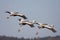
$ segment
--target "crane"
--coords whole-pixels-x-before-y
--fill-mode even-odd
[[[26,19],[28,18],[22,13],[16,12],[11,12],[7,11],[4,13],[9,13],[11,15],[8,17],[6,18],[9,19],[10,16],[18,16],[23,18]]]
[[[38,26],[39,29],[46,28],[50,30],[55,33],[56,31],[54,27],[54,25],[50,25],[45,23],[35,23],[39,25]],[[35,34],[37,35],[39,31],[38,29],[38,32]]]
[[[35,20],[31,21],[27,20],[22,18],[23,19],[19,19],[19,24],[21,28],[23,24],[24,25],[29,25],[31,28],[35,26],[33,25],[37,22]],[[20,31],[20,30],[21,29],[17,30]]]

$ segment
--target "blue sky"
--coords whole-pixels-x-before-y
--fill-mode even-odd
[[[22,28],[21,32],[19,32],[17,31],[19,27],[18,21],[19,17],[11,17],[11,18],[7,20],[6,17],[9,16],[9,15],[4,12],[7,11],[15,11],[23,13],[28,17],[28,20],[38,20],[36,21],[50,24],[54,24],[57,31],[58,32],[54,33],[48,30],[49,29],[44,29],[40,30],[39,34],[37,35],[40,37],[53,36],[60,35],[60,26],[59,28],[60,24],[60,0],[0,0],[0,35],[12,36],[17,37],[21,37],[30,38],[34,38],[36,35],[35,34],[38,29],[36,25],[35,26],[34,28],[31,28],[27,25],[22,27]]]

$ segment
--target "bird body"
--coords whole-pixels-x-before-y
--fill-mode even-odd
[[[19,19],[19,24],[21,28],[23,25],[29,25],[31,28],[34,27],[35,21],[31,21],[21,18],[23,19]]]
[[[43,23],[35,23],[38,24],[38,28],[41,29],[42,28],[46,28],[50,30],[55,33],[56,31],[54,27],[54,25],[51,25]],[[38,34],[39,30],[38,32],[35,34]]]
[[[27,19],[27,18],[23,13],[15,12],[11,12],[7,11],[5,12],[10,14],[10,16],[17,16],[21,17],[25,19]]]
[[[20,24],[24,25],[22,24],[29,25],[30,27],[34,27],[34,23],[36,22],[32,21],[29,21],[25,19],[19,19],[20,22],[18,23]]]
[[[54,25],[45,24],[43,23],[39,23],[38,29],[39,28],[46,28],[52,31],[53,32],[57,32],[56,31],[54,28]],[[52,30],[52,29],[53,29],[53,30]]]

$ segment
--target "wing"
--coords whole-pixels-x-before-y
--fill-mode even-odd
[[[26,19],[28,18],[24,15],[20,17],[24,17],[22,18]]]
[[[55,33],[57,31],[53,28],[46,28],[48,29]]]
[[[18,15],[18,16],[23,18],[26,19],[28,18],[23,14],[21,13],[16,15]]]

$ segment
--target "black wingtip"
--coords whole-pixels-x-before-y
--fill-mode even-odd
[[[23,16],[24,19],[27,19],[27,17]]]
[[[52,31],[55,33],[56,33],[56,30]]]
[[[51,30],[55,33],[57,31],[54,29]]]
[[[24,18],[27,19],[27,17]]]

